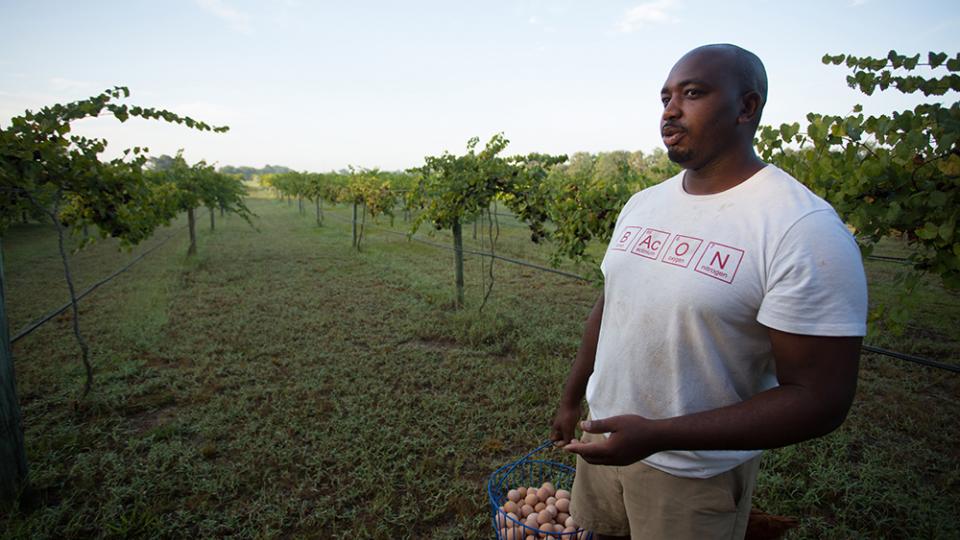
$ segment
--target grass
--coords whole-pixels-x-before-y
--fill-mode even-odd
[[[198,257],[186,258],[186,233],[175,226],[131,253],[118,252],[108,240],[74,255],[80,289],[171,234],[176,236],[81,303],[81,323],[92,348],[97,377],[91,396],[76,404],[83,374],[65,313],[14,345],[20,402],[24,413],[32,490],[0,519],[2,538],[489,538],[486,476],[547,438],[548,424],[597,289],[589,284],[498,261],[492,298],[481,313],[481,259],[467,257],[467,309],[453,308],[453,254],[370,227],[358,253],[350,248],[349,208],[329,209],[325,227],[316,228],[312,216],[278,201],[251,200],[259,233],[237,218],[220,219],[213,234],[201,225]],[[957,375],[865,354],[857,400],[845,425],[828,437],[765,454],[754,506],[802,519],[792,537],[957,537],[960,533],[952,502],[959,496]],[[4,240],[11,329],[17,329],[66,299],[53,236],[48,227],[16,227]],[[871,335],[873,343],[947,361],[960,357],[956,330],[960,309],[954,297],[925,282],[918,293],[937,307],[921,306],[904,335]],[[503,217],[499,253],[545,263],[550,247],[532,245],[522,227]],[[888,292],[889,265],[869,263],[872,297]],[[424,230],[422,237],[449,245],[449,234]],[[467,247],[475,246],[470,225],[464,227]],[[588,267],[565,267],[585,275]],[[397,219],[394,231],[409,226]],[[375,227],[391,228],[384,218]]]

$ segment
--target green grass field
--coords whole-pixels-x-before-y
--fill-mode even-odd
[[[0,518],[2,538],[491,538],[485,484],[489,473],[547,439],[547,427],[597,289],[588,283],[497,261],[492,297],[479,313],[484,281],[480,257],[466,257],[467,308],[454,309],[453,253],[385,232],[387,218],[367,228],[360,253],[351,249],[350,208],[329,209],[324,227],[282,201],[250,200],[258,232],[236,217],[219,220],[213,233],[201,211],[198,256],[188,259],[182,222],[172,225],[132,252],[118,252],[112,241],[101,241],[73,256],[79,290],[171,235],[176,235],[131,269],[81,301],[81,324],[91,347],[97,377],[91,395],[77,404],[84,377],[67,312],[14,345],[19,398],[23,409],[32,488],[19,506]],[[754,502],[757,509],[802,520],[792,538],[957,538],[960,534],[955,502],[960,499],[960,375],[873,355],[864,355],[858,396],[846,424],[829,437],[765,454]],[[47,226],[16,226],[3,240],[11,328],[14,332],[67,299],[53,233]],[[955,363],[960,357],[960,300],[930,282],[919,290],[913,318],[901,336],[881,331],[867,338],[873,344]],[[499,254],[544,263],[550,247],[532,245],[524,228],[507,216],[500,220]],[[873,298],[889,294],[893,265],[868,263]],[[425,230],[417,236],[449,246],[449,233]],[[465,225],[467,248],[479,246]],[[590,268],[571,266],[564,269],[587,275]],[[551,450],[544,458],[571,461]],[[397,217],[394,231],[409,228]]]

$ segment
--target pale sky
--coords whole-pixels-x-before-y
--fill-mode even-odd
[[[131,146],[148,146],[153,154],[173,154],[181,147],[190,162],[202,159],[221,165],[285,165],[298,170],[325,171],[350,165],[394,170],[421,165],[425,156],[450,151],[461,154],[470,136],[485,140],[500,130],[512,141],[506,153],[647,150],[659,147],[659,91],[672,64],[687,51],[704,43],[731,42],[755,52],[766,64],[770,88],[764,124],[801,121],[809,111],[844,115],[860,102],[870,114],[911,107],[918,101],[893,92],[867,97],[845,86],[846,67],[821,65],[823,53],[885,56],[890,48],[905,54],[960,51],[960,1],[787,1],[614,0],[364,1],[344,2],[295,0],[31,1],[0,0],[0,126],[28,108],[85,98],[117,84],[131,88],[130,104],[160,107],[232,129],[226,134],[201,133],[156,122],[132,121],[122,124],[109,117],[75,124],[76,132],[109,139],[108,158]]]

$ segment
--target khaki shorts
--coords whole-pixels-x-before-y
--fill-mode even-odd
[[[576,473],[571,498],[571,514],[579,526],[599,534],[619,536],[632,535],[633,540],[650,539],[740,539],[744,537],[750,511],[750,501],[756,478],[760,457],[755,458],[729,471],[707,479],[676,477],[639,462],[624,467],[591,465],[578,456]],[[583,433],[585,441],[596,440],[604,435]]]

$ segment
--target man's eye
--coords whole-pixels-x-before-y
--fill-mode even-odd
[[[685,92],[686,95],[690,97],[697,97],[702,95],[702,91],[698,89],[687,89]]]
[[[670,97],[668,96],[662,96],[661,99],[661,101],[664,107],[669,103],[670,99]]]

